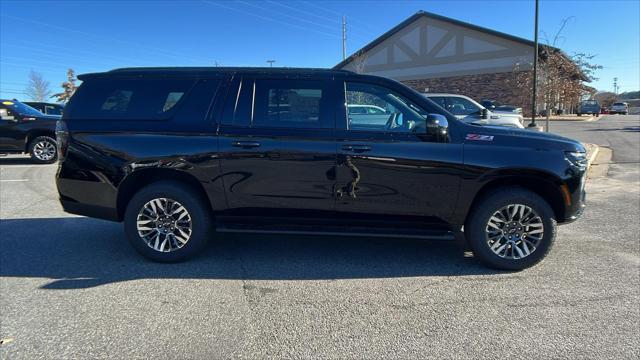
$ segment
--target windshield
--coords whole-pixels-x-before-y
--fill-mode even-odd
[[[583,105],[597,105],[597,102],[594,100],[591,100],[587,101],[583,101]]]
[[[29,106],[18,101],[2,101],[2,104],[6,106],[8,108],[21,115],[34,116],[42,116],[43,114],[37,110]]]
[[[625,104],[626,103],[622,103],[619,102],[617,103],[612,104],[615,106],[624,106]]]

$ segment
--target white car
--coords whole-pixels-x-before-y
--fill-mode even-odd
[[[477,102],[467,96],[455,94],[437,93],[424,93],[423,95],[436,103],[453,114],[460,120],[471,123],[477,123],[491,125],[505,126],[523,129],[524,120],[522,114],[495,113],[487,109]]]
[[[609,112],[611,114],[620,114],[627,115],[628,113],[628,104],[624,102],[616,102],[612,104],[612,105]]]

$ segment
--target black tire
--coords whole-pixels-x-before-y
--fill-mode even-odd
[[[512,187],[491,192],[482,198],[473,208],[465,226],[465,237],[474,254],[481,262],[490,267],[503,270],[521,270],[533,266],[542,260],[551,249],[556,237],[557,225],[553,211],[546,201],[536,194],[523,188]],[[544,230],[543,235],[535,250],[525,257],[518,259],[509,259],[498,256],[490,249],[485,231],[489,220],[496,211],[510,204],[521,204],[532,208],[540,217]]]
[[[151,260],[159,262],[177,262],[186,260],[193,257],[202,251],[214,234],[213,217],[206,199],[198,194],[183,183],[171,181],[163,181],[148,185],[137,192],[130,201],[125,211],[124,222],[125,232],[130,243],[140,254]],[[191,219],[191,235],[182,247],[169,252],[162,252],[153,248],[145,242],[138,232],[137,226],[138,214],[147,203],[156,198],[167,198],[178,202],[186,209]]]
[[[581,113],[577,113],[577,115],[579,118],[582,114]]]
[[[40,164],[50,164],[56,162],[58,157],[57,150],[57,144],[55,139],[51,137],[47,136],[38,136],[30,141],[28,145],[28,151],[33,162]],[[49,151],[53,151],[52,153]]]

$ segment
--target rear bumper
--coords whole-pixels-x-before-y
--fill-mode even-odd
[[[73,214],[113,221],[120,221],[116,210],[112,208],[84,204],[80,203],[70,200],[60,199],[60,202],[65,212]]]

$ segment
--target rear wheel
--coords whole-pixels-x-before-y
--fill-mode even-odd
[[[194,256],[204,249],[213,234],[213,220],[209,207],[203,198],[183,184],[178,182],[158,182],[141,189],[130,201],[126,210],[124,220],[125,231],[132,246],[142,255],[152,260],[162,262],[176,262],[185,260]]]
[[[475,255],[486,265],[494,268],[508,270],[521,270],[534,265],[543,259],[550,250],[555,239],[557,226],[553,211],[543,198],[532,192],[525,189],[515,187],[494,192],[485,197],[475,206],[465,227],[465,236]]]
[[[31,158],[34,162],[39,163],[45,164],[54,163],[57,159],[57,147],[56,140],[48,136],[39,136],[30,141],[28,148]]]

